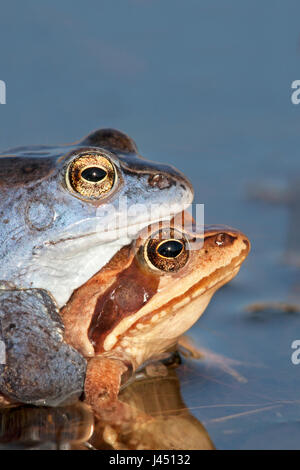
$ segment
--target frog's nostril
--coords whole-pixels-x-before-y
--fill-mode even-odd
[[[162,174],[155,174],[148,177],[148,184],[152,187],[156,187],[161,190],[170,188],[175,182],[169,176]]]
[[[250,242],[248,239],[244,238],[243,241],[246,246],[246,248],[248,251],[249,252],[251,247]]]

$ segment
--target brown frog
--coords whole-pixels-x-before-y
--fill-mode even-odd
[[[250,249],[250,243],[247,237],[239,231],[225,226],[205,226],[203,231],[196,231],[192,219],[186,216],[177,216],[171,224],[157,223],[141,231],[137,239],[120,250],[105,267],[74,293],[66,307],[62,309],[61,313],[65,327],[65,340],[88,359],[88,363],[85,384],[85,400],[91,405],[95,412],[101,415],[103,410],[115,405],[121,385],[128,379],[128,374],[141,368],[149,361],[153,361],[175,348],[179,337],[189,329],[203,313],[214,293],[237,274]]]

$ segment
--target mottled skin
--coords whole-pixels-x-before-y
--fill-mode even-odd
[[[27,290],[3,290],[0,295],[0,339],[5,348],[5,357],[0,362],[0,389],[6,400],[13,402],[23,402],[28,404],[54,406],[73,401],[80,397],[83,389],[86,370],[86,361],[79,352],[69,345],[63,340],[64,326],[52,299],[46,291],[37,289]]]
[[[60,307],[66,303],[73,291],[101,269],[120,248],[131,241],[142,226],[146,226],[150,222],[170,217],[170,213],[176,213],[192,202],[193,193],[190,183],[182,174],[172,167],[145,160],[139,156],[135,143],[126,135],[116,130],[102,129],[93,133],[81,141],[71,145],[51,147],[22,147],[0,154],[0,277],[0,281],[9,281],[19,288],[42,288],[50,291]],[[69,163],[84,153],[100,153],[113,164],[116,174],[115,184],[111,190],[97,199],[90,199],[72,191],[67,185],[65,177]],[[142,204],[126,218],[124,214],[124,207],[118,206],[125,197],[129,206],[136,204]],[[155,203],[157,208],[151,213],[145,210]]]
[[[115,407],[117,397],[125,372],[138,369],[149,360],[154,360],[163,353],[175,347],[179,337],[195,323],[204,311],[214,293],[237,274],[250,249],[250,243],[246,236],[239,231],[223,226],[206,226],[203,234],[193,232],[193,226],[185,224],[184,231],[180,225],[178,216],[171,226],[176,229],[170,238],[181,237],[186,240],[187,262],[181,262],[178,254],[178,264],[172,272],[165,271],[169,265],[169,259],[164,258],[165,268],[157,270],[148,260],[149,237],[165,228],[163,224],[154,224],[151,228],[142,231],[138,239],[120,250],[106,266],[83,286],[74,293],[66,307],[61,312],[66,330],[66,341],[80,351],[85,357],[89,358],[85,383],[85,399],[99,415],[110,406]]]

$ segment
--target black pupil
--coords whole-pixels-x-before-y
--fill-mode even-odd
[[[160,255],[167,258],[175,258],[181,253],[183,249],[183,245],[181,242],[174,240],[169,240],[159,246],[157,250]]]
[[[105,170],[101,168],[97,167],[92,167],[85,169],[81,174],[82,178],[90,182],[98,182],[102,180],[106,177],[107,174]]]

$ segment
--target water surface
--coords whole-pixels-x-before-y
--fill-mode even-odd
[[[252,304],[270,302],[300,303],[300,283],[299,268],[286,262],[290,246],[296,253],[300,227],[295,222],[296,213],[285,204],[271,204],[253,197],[253,188],[268,181],[278,189],[292,186],[299,175],[300,107],[291,104],[291,82],[299,78],[300,45],[299,4],[296,0],[210,1],[149,0],[75,1],[39,3],[33,0],[22,3],[14,0],[1,7],[0,26],[1,60],[0,78],[7,84],[7,104],[0,106],[0,147],[74,141],[96,127],[116,127],[128,132],[137,142],[142,154],[150,158],[174,164],[189,176],[195,186],[196,202],[205,203],[205,219],[207,223],[224,223],[242,229],[252,241],[253,250],[237,279],[217,293],[201,320],[192,329],[190,334],[197,345],[235,362],[227,362],[224,371],[224,359],[199,361],[187,360],[178,369],[182,398],[192,414],[205,427],[216,448],[300,448],[300,367],[291,363],[291,342],[300,338],[300,312],[289,313],[276,306],[251,313],[246,309]]]

